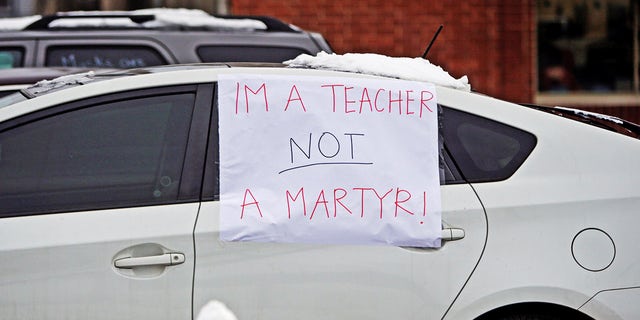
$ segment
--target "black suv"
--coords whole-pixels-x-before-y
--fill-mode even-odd
[[[0,19],[0,28],[5,30],[0,33],[0,68],[57,66],[64,67],[103,68],[129,68],[168,64],[206,62],[280,62],[293,58],[302,53],[315,54],[321,51],[332,52],[330,46],[320,34],[305,31],[276,19],[263,16],[212,16],[199,10],[177,9],[150,9],[124,12],[72,12],[40,17],[36,16],[33,21],[18,30],[7,30],[1,27],[4,19]]]

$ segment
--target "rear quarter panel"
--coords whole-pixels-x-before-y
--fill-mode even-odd
[[[514,303],[536,301],[558,304],[577,309],[601,290],[640,286],[640,268],[637,244],[639,239],[636,229],[640,204],[640,172],[638,168],[640,157],[640,141],[588,125],[485,97],[477,96],[471,98],[453,94],[450,99],[439,99],[442,103],[505,123],[532,133],[537,137],[537,146],[518,171],[505,181],[473,184],[487,212],[489,231],[486,251],[476,271],[449,314],[451,319],[472,318],[497,307]],[[574,238],[585,229],[599,230],[610,237],[611,244],[595,247],[592,258],[602,263],[603,270],[589,270],[580,265],[585,263],[574,254]]]

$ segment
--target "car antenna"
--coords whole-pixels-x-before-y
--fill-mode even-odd
[[[436,39],[443,28],[443,27],[442,23],[438,28],[436,32],[431,40],[424,53],[422,56],[423,59],[426,59],[427,55]]]

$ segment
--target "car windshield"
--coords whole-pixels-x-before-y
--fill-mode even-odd
[[[559,116],[577,121],[615,132],[635,138],[640,140],[640,125],[615,117],[581,110],[561,107],[550,107],[534,105],[524,105],[527,107],[553,114]]]

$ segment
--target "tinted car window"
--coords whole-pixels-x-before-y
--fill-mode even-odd
[[[19,94],[19,89],[11,89],[5,90],[2,88],[0,88],[0,108],[8,104],[12,104],[26,99],[23,95]],[[7,99],[3,98],[8,97],[11,96],[11,98]],[[14,94],[18,93],[18,95]]]
[[[45,65],[50,66],[75,67],[125,68],[133,68],[168,64],[156,50],[148,47],[138,46],[58,46],[47,49]]]
[[[517,170],[534,148],[536,143],[535,136],[527,132],[492,120],[449,108],[444,108],[444,113],[442,127],[445,145],[463,176],[468,182],[483,182],[504,180],[511,176]]]
[[[9,216],[27,213],[78,210],[171,202],[177,199],[195,94],[184,93],[172,95],[149,97],[101,104],[55,115],[0,132],[0,216]]]
[[[197,49],[197,53],[202,62],[273,62],[277,63],[292,59],[303,53],[309,54],[305,50],[297,48],[283,47],[249,46],[202,46]]]
[[[23,67],[23,57],[24,53],[22,48],[16,48],[10,47],[12,48],[0,48],[0,69],[6,69],[19,67]]]

